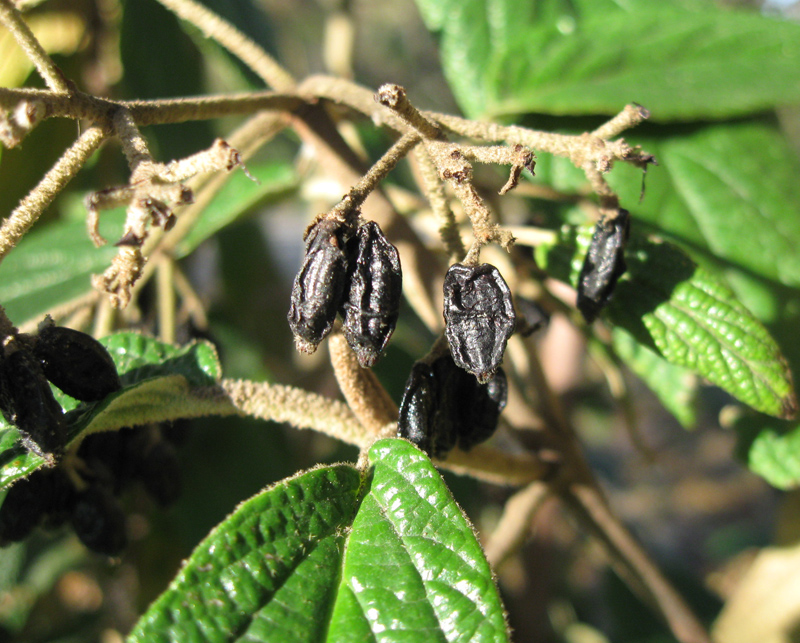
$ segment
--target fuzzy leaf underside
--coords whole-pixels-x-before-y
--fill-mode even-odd
[[[128,643],[152,642],[247,641],[339,642],[354,641],[508,641],[503,611],[490,569],[470,526],[427,457],[406,441],[392,439],[379,441],[369,451],[369,468],[364,472],[345,464],[317,468],[283,481],[243,503],[199,545],[168,589],[145,613],[128,639]]]
[[[221,369],[215,348],[208,342],[194,342],[183,347],[175,347],[137,333],[125,332],[99,339],[113,358],[123,385],[122,389],[97,402],[82,403],[54,389],[56,398],[67,413],[67,444],[79,439],[88,433],[190,416],[199,407],[198,401],[187,397],[191,389],[215,384],[221,376]],[[19,432],[0,415],[0,488],[28,475],[45,463],[43,459],[26,451],[19,441]]]
[[[610,322],[625,329],[640,343],[655,349],[669,362],[697,373],[756,410],[778,417],[793,417],[798,407],[789,370],[779,348],[766,329],[735,297],[728,287],[717,277],[694,263],[675,245],[633,233],[626,252],[628,271],[620,281],[606,315]],[[561,244],[537,247],[537,262],[554,276],[575,285],[593,231],[588,225],[578,228],[566,226],[561,231]]]

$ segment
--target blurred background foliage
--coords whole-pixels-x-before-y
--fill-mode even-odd
[[[622,519],[631,526],[703,619],[712,621],[761,547],[798,541],[798,492],[777,492],[732,458],[736,437],[719,426],[718,415],[729,398],[715,389],[701,389],[694,431],[687,432],[644,385],[629,373],[624,378],[635,402],[640,450],[625,430],[625,413],[614,401],[596,361],[587,357],[583,338],[562,320],[555,320],[541,343],[542,357],[581,432],[593,463]],[[138,488],[125,497],[131,544],[120,560],[110,561],[86,552],[71,533],[42,534],[0,551],[0,641],[119,642],[148,604],[163,590],[194,546],[242,500],[274,482],[317,463],[354,459],[356,450],[322,436],[239,418],[209,419],[180,423],[183,493],[171,508],[160,509]],[[186,247],[181,265],[207,306],[207,328],[184,322],[179,341],[203,335],[218,345],[226,377],[280,381],[336,397],[337,389],[323,350],[312,358],[296,356],[286,321],[290,283],[300,260],[302,229],[329,196],[329,185],[304,171],[304,152],[288,133],[271,143],[248,166],[264,172],[263,190],[240,180],[226,197],[228,206],[219,227]],[[151,0],[49,0],[26,13],[32,29],[61,68],[87,92],[117,98],[157,98],[259,89],[257,79],[224,51]],[[208,4],[266,48],[298,78],[324,71],[347,75],[370,88],[389,81],[405,86],[417,106],[452,113],[460,111],[443,75],[437,44],[411,0],[205,0]],[[646,608],[608,570],[598,550],[553,501],[535,519],[536,537],[497,572],[517,641],[657,643],[671,640]],[[117,144],[105,145],[45,215],[34,234],[46,236],[52,222],[75,224],[39,241],[42,251],[16,266],[13,252],[0,271],[0,299],[18,325],[86,288],[89,273],[100,272],[113,250],[94,251],[84,233],[82,197],[89,190],[127,182],[127,169]],[[48,119],[17,150],[3,150],[0,160],[0,212],[8,213],[77,136],[74,122]],[[406,306],[386,357],[375,370],[397,402],[411,365],[434,340]],[[145,128],[153,153],[160,162],[188,155],[230,132],[241,118]],[[446,474],[455,495],[482,534],[490,533],[511,491]],[[6,31],[0,32],[0,82],[3,86],[42,85]],[[63,266],[51,256],[69,245],[71,256],[93,258],[73,263],[69,279],[59,281],[47,272],[47,265]],[[541,128],[580,129],[595,120],[529,116],[527,122]],[[800,150],[799,115],[788,107],[777,115],[789,144]],[[159,333],[149,286],[141,295],[138,328]],[[563,189],[569,186],[569,173],[541,158],[537,171]],[[797,5],[730,2],[750,9],[798,15]],[[387,141],[367,123],[357,127],[366,146],[381,150]],[[799,357],[795,334],[777,335],[796,369]],[[653,130],[646,127],[625,137],[648,146]],[[537,216],[546,221],[551,203],[539,202]],[[105,230],[119,224],[113,213],[103,215]],[[785,570],[798,568],[797,556],[782,561]],[[402,171],[391,178],[402,183]]]

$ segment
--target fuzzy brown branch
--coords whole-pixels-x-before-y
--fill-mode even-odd
[[[397,421],[398,408],[372,371],[359,365],[357,357],[348,344],[343,334],[336,332],[329,337],[328,345],[332,366],[340,388],[348,404],[368,434],[377,437],[385,426]]]
[[[280,90],[291,88],[296,84],[294,78],[261,47],[232,25],[201,4],[192,0],[158,0],[165,6],[181,18],[194,25],[203,32],[206,37],[212,38],[252,69],[267,85]]]
[[[484,548],[487,559],[494,569],[498,569],[513,553],[519,549],[530,536],[532,522],[536,513],[544,503],[549,494],[549,489],[545,483],[537,481],[526,486],[515,494],[505,503],[500,520],[488,540]]]
[[[0,21],[11,33],[51,90],[61,93],[69,93],[71,88],[69,83],[62,73],[50,58],[23,19],[19,11],[10,0],[0,0]]]
[[[4,222],[0,230],[0,262],[33,225],[46,208],[108,136],[108,131],[97,125],[86,130],[45,175],[33,190],[25,197]]]

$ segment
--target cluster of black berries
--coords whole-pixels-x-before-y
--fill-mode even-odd
[[[496,267],[489,264],[470,265],[454,264],[449,268],[444,281],[444,313],[449,352],[430,361],[430,357],[416,363],[411,371],[401,403],[398,424],[398,435],[409,440],[433,457],[444,457],[455,445],[466,450],[492,436],[507,399],[507,381],[500,364],[509,338],[516,326],[516,315],[509,288]]]
[[[370,367],[376,362],[394,330],[397,321],[402,287],[401,267],[397,250],[385,237],[376,222],[366,222],[353,230],[351,226],[332,219],[320,219],[307,231],[305,258],[293,285],[290,310],[288,317],[299,351],[311,353],[332,329],[337,313],[342,314],[344,335],[363,367]]]
[[[48,380],[66,394],[80,401],[89,402],[99,401],[122,387],[114,362],[104,347],[89,335],[72,329],[56,326],[48,316],[40,325],[36,335],[18,334],[7,343],[0,361],[0,408],[6,421],[16,426],[26,447],[43,458],[61,452],[66,439],[63,409],[54,396]]]
[[[157,424],[143,427],[90,435],[82,441],[75,455],[58,467],[38,470],[11,487],[0,510],[0,547],[24,539],[38,526],[51,531],[69,523],[82,543],[92,551],[111,556],[119,555],[127,544],[124,512],[120,502],[121,493],[137,480],[161,506],[167,506],[177,499],[181,490],[180,471],[175,438],[172,431],[162,430]]]

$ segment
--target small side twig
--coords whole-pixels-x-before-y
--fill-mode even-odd
[[[108,132],[102,127],[92,125],[66,151],[56,163],[7,218],[0,229],[0,262],[32,226],[45,209],[99,147],[108,136]]]
[[[484,548],[487,559],[496,570],[516,551],[521,547],[530,535],[532,521],[535,515],[548,496],[549,490],[545,483],[537,481],[528,485],[516,493],[505,503],[501,517]]]
[[[280,90],[295,86],[295,81],[291,74],[269,55],[265,50],[228,22],[201,4],[192,0],[158,0],[166,7],[183,19],[199,28],[207,37],[212,38],[251,68],[266,84]]]
[[[10,0],[0,0],[0,21],[11,33],[35,67],[49,88],[55,92],[64,93],[70,93],[70,86],[67,80],[43,48],[23,19],[19,11]]]

